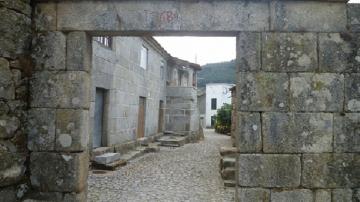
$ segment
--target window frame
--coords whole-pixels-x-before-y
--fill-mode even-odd
[[[140,67],[145,70],[148,68],[148,61],[149,49],[144,45],[141,46],[140,57]],[[145,61],[142,60],[145,58]],[[144,56],[146,57],[143,57]]]
[[[217,110],[217,98],[211,98],[211,110]],[[216,102],[213,102],[214,101]]]

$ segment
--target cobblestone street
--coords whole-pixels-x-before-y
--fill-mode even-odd
[[[173,148],[161,147],[160,152],[147,154],[130,162],[125,166],[116,171],[103,174],[98,174],[90,173],[88,183],[89,183],[88,200],[93,201],[125,202],[148,201],[154,202],[191,201],[217,202],[234,201],[234,188],[224,188],[219,171],[219,163],[220,159],[219,150],[220,146],[227,146],[231,145],[230,136],[219,135],[210,130],[205,130],[205,140],[195,144],[188,144],[179,148]]]

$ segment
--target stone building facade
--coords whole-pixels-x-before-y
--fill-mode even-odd
[[[103,44],[95,40],[93,43],[93,63],[92,80],[91,111],[90,121],[93,122],[94,130],[98,130],[103,124],[102,145],[92,139],[93,147],[114,147],[116,151],[121,151],[124,144],[128,145],[135,144],[137,139],[153,136],[164,131],[164,124],[159,124],[159,122],[164,122],[164,116],[159,117],[159,113],[165,109],[166,101],[166,83],[167,61],[170,56],[153,38],[149,37],[145,38],[137,37],[113,37],[111,46],[107,47]],[[103,113],[98,112],[95,102],[96,98],[104,100],[97,100],[103,103]],[[144,129],[143,134],[138,134],[139,126],[139,118],[143,119]],[[139,114],[139,110],[141,99],[145,101],[145,109],[143,114]],[[143,55],[145,62],[145,67],[141,67],[141,58]],[[99,131],[93,131],[91,137],[98,135]],[[99,118],[103,120],[103,123],[95,123]]]
[[[3,17],[0,23],[1,93],[1,117],[0,125],[1,137],[1,157],[3,162],[0,166],[0,196],[8,201],[13,201],[19,198],[33,198],[60,201],[86,201],[86,196],[89,141],[83,130],[88,130],[91,87],[91,36],[104,34],[117,35],[174,34],[215,35],[230,35],[237,36],[238,81],[237,86],[239,125],[237,135],[237,146],[240,152],[237,156],[237,199],[241,201],[358,201],[360,184],[359,120],[359,59],[360,5],[346,5],[347,0],[295,1],[266,0],[262,1],[160,1],[156,4],[145,1],[49,1],[3,0],[0,4],[0,11]],[[21,82],[17,83],[13,76],[21,74]],[[25,92],[29,92],[28,100]]]

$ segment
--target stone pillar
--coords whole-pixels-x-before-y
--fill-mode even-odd
[[[360,70],[360,33],[354,33],[359,29],[346,30],[346,5],[342,3],[296,1],[271,1],[270,6],[270,30],[262,32],[240,32],[237,39],[238,65],[237,101],[238,105],[238,126],[236,136],[236,144],[240,153],[237,159],[237,201],[243,201],[354,201],[359,200],[360,174]]]
[[[32,151],[30,157],[30,179],[32,187],[37,192],[29,198],[41,200],[64,201],[86,201],[86,195],[89,157],[88,152],[90,89],[91,49],[91,38],[84,32],[74,32],[64,33],[55,30],[48,18],[42,18],[42,12],[52,11],[52,3],[42,5],[38,4],[36,10],[36,35],[33,40],[33,47],[32,54],[34,62],[34,72],[30,84],[31,103],[29,113],[28,149]]]

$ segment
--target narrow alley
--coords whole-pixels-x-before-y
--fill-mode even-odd
[[[161,147],[160,152],[147,154],[130,162],[125,166],[116,171],[110,172],[103,174],[95,174],[90,171],[88,182],[89,186],[88,191],[88,201],[104,201],[119,202],[154,201],[158,202],[181,201],[196,201],[217,202],[234,201],[234,188],[225,188],[219,172],[219,163],[220,159],[219,148],[223,146],[228,146],[232,144],[229,136],[217,134],[211,130],[205,130],[205,140],[198,143],[188,144],[182,147],[176,148]]]

